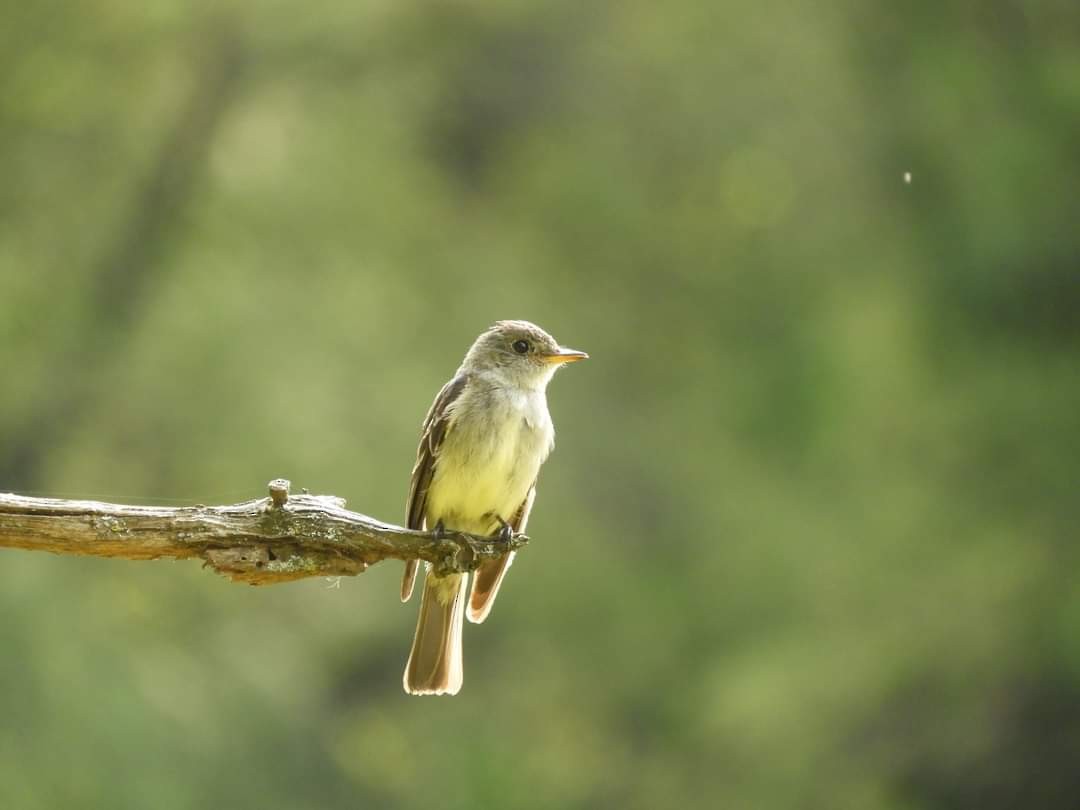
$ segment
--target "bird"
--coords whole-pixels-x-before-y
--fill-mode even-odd
[[[407,527],[414,530],[457,531],[507,540],[525,529],[535,498],[538,472],[554,446],[554,430],[546,399],[546,387],[562,365],[589,358],[585,352],[563,347],[541,327],[524,320],[499,320],[477,337],[453,377],[439,390],[424,420],[406,506]],[[405,692],[415,695],[455,695],[463,683],[462,643],[463,613],[473,624],[485,621],[515,554],[510,550],[500,558],[483,562],[472,575],[472,585],[466,605],[467,573],[440,576],[427,563],[417,624],[403,679]],[[420,561],[409,560],[401,584],[401,602],[411,599]]]

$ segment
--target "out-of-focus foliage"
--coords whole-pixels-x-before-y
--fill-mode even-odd
[[[0,552],[0,805],[15,808],[361,807],[456,808],[852,807],[881,809],[1063,807],[1080,796],[1080,495],[1080,11],[1071,0],[881,3],[642,2],[80,3],[5,3],[0,46],[0,490],[133,501],[225,502],[257,496],[270,477],[348,497],[353,509],[400,520],[420,419],[473,336],[497,317],[531,318],[594,358],[560,374],[549,393],[560,445],[542,475],[530,535],[490,621],[466,630],[466,687],[456,699],[409,699],[399,686],[416,608],[397,604],[398,566],[380,566],[356,580],[245,590],[185,564],[122,563]]]

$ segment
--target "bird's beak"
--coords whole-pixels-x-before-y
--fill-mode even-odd
[[[544,361],[551,364],[562,364],[586,359],[590,356],[587,353],[567,348],[560,347],[556,353],[543,356]]]

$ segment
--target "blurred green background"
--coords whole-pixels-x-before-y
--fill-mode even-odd
[[[530,536],[488,623],[465,628],[466,686],[456,699],[408,698],[399,685],[417,607],[399,605],[397,563],[332,586],[320,580],[263,589],[235,586],[188,563],[127,563],[0,551],[0,804],[7,808],[374,807],[415,808],[1000,808],[1072,806],[1080,794],[1080,496],[1080,12],[1072,0],[883,3],[673,2],[80,3],[4,3],[0,56],[0,491],[133,502],[214,503],[258,497],[276,475],[380,518],[400,522],[421,418],[475,335],[497,318],[530,318],[594,359],[561,373],[548,393],[560,440],[542,475]]]

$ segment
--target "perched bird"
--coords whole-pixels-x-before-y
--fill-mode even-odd
[[[425,418],[407,504],[407,526],[412,529],[451,530],[507,538],[524,530],[534,500],[537,475],[554,444],[554,431],[546,400],[546,386],[562,364],[587,358],[587,353],[560,347],[553,337],[534,324],[518,320],[499,321],[476,339],[453,378],[439,392]],[[462,631],[467,574],[437,576],[428,563],[417,627],[402,683],[409,694],[457,694],[463,682]],[[470,622],[482,622],[488,615],[514,554],[509,552],[497,560],[484,562],[474,574],[467,612]],[[419,561],[408,561],[400,592],[403,603],[411,597]]]

